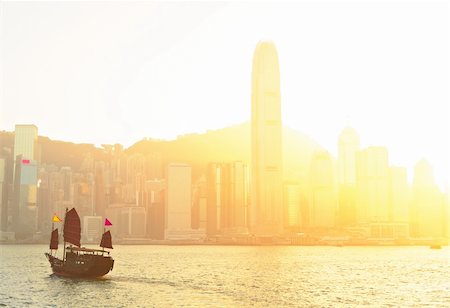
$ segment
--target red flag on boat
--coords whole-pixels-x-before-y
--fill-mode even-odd
[[[112,224],[106,217],[105,220],[104,225],[107,226],[112,226]]]

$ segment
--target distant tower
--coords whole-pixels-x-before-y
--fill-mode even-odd
[[[432,167],[426,159],[422,159],[414,166],[414,173],[412,189],[411,218],[410,216],[411,226],[411,232],[413,237],[439,237],[444,236],[444,226],[442,218],[445,214],[443,210],[445,208],[442,204],[442,196],[435,182]]]
[[[338,154],[337,167],[339,190],[338,189],[339,200],[338,213],[337,211],[338,224],[346,226],[356,223],[356,157],[360,147],[359,137],[356,131],[353,128],[345,127],[339,136],[338,145]]]
[[[311,227],[318,228],[331,228],[335,226],[336,206],[337,200],[333,185],[333,163],[331,155],[326,151],[316,151],[312,157],[310,169],[311,197],[311,206],[309,211],[310,217],[309,222]]]
[[[281,233],[283,229],[283,223],[282,210],[283,206],[282,197],[282,130],[280,96],[280,78],[277,52],[274,44],[270,42],[259,42],[255,50],[253,60],[252,85],[252,175],[252,195],[250,217],[250,224],[251,232],[257,235],[273,235]]]
[[[357,153],[357,174],[356,178],[357,184],[357,219],[359,223],[385,222],[389,220],[389,173],[388,152],[385,147],[378,147],[372,146]]]
[[[360,144],[358,135],[356,131],[352,128],[346,127],[339,136],[338,147],[338,168],[339,184],[350,185],[355,184],[356,180],[356,152],[359,151]]]

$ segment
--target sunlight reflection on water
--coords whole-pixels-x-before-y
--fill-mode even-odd
[[[66,279],[52,275],[48,262],[43,254],[48,248],[44,245],[31,245],[23,246],[5,245],[0,247],[0,304],[16,307],[28,306],[39,307],[70,307],[75,306],[98,307],[106,306],[119,307],[220,306],[271,306],[318,306],[325,307],[370,305],[375,306],[422,306],[426,305],[447,307],[450,303],[450,287],[449,252],[448,247],[438,250],[432,250],[427,247],[289,247],[173,246],[116,246],[113,252],[115,263],[114,270],[108,275],[100,279]]]

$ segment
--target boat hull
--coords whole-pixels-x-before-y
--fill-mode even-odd
[[[50,263],[53,273],[56,275],[64,277],[83,278],[96,278],[104,276],[113,269],[114,261],[110,256],[96,255],[66,255],[66,260],[62,260],[47,253],[45,254]]]

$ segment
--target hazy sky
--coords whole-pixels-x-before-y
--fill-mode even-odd
[[[441,185],[449,171],[449,5],[447,1],[429,2],[353,1],[265,3],[147,2],[38,2],[26,3],[1,1],[0,6],[1,35],[0,64],[0,130],[13,131],[15,123],[35,123],[39,128],[39,133],[54,139],[100,144],[118,142],[127,146],[144,137],[173,138],[180,134],[201,132],[247,121],[250,117],[251,66],[254,48],[260,39],[270,39],[276,44],[280,62],[283,123],[312,137],[335,154],[338,134],[347,123],[359,132],[362,146],[377,145],[388,146],[391,164],[412,167],[417,160],[424,157],[431,161]]]

